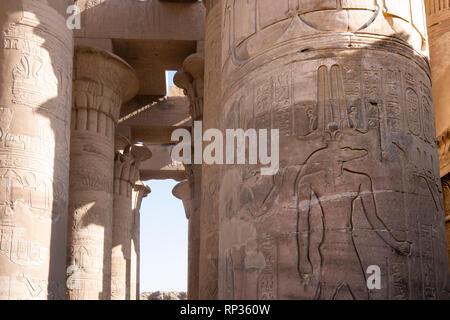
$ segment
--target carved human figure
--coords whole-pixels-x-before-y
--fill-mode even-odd
[[[316,114],[315,113],[313,109],[308,109],[307,111],[307,115],[309,119],[309,126],[310,132],[311,132],[317,129],[317,119],[318,119]]]
[[[352,171],[352,161],[363,160],[368,154],[367,150],[340,146],[339,141],[335,140],[329,140],[326,147],[314,153],[310,156],[300,172],[297,183],[298,205],[298,248],[299,260],[298,271],[303,281],[311,285],[318,285],[315,294],[315,299],[338,299],[342,298],[369,299],[364,267],[355,242],[353,214],[357,207],[355,202],[360,201],[364,215],[373,229],[382,239],[385,243],[403,255],[408,255],[410,251],[410,243],[396,240],[388,226],[380,219],[374,195],[374,188],[372,179],[367,173]],[[316,205],[319,209],[321,216],[322,239],[317,249],[321,260],[319,266],[313,266],[309,258],[311,253],[310,235],[318,225],[312,227],[310,223],[310,212]],[[319,279],[314,279],[314,268],[319,268]],[[335,136],[338,132],[330,132]]]

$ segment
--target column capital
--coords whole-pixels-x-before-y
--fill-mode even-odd
[[[126,102],[133,98],[137,93],[139,88],[139,83],[134,70],[129,64],[119,57],[109,52],[86,46],[78,46],[75,48],[73,81],[74,81],[74,104],[73,108],[76,110],[91,110],[108,115],[116,124],[120,114],[120,110],[122,103]]]
[[[183,180],[183,181],[177,184],[172,191],[172,194],[177,198],[183,201],[183,205],[185,209],[186,219],[190,219],[192,207],[192,192],[190,182],[187,180]]]
[[[121,151],[116,153],[114,167],[114,180],[116,181],[114,191],[115,189],[115,193],[121,194],[125,192],[125,190],[123,190],[121,182],[125,182],[128,187],[133,187],[140,178],[139,172],[140,164],[141,162],[151,158],[152,154],[150,150],[144,145],[134,144],[136,145],[128,145],[125,149]],[[127,191],[126,194],[130,194]]]
[[[144,198],[148,196],[151,192],[151,188],[145,185],[144,182],[143,182],[139,180],[134,184],[133,189],[134,190],[137,192],[143,193],[142,194],[142,198]]]
[[[189,56],[184,61],[182,70],[177,72],[174,77],[174,83],[179,87],[183,89],[190,101],[190,113],[194,121],[202,119],[203,115],[204,80],[204,71],[205,61],[202,55],[197,53]]]
[[[116,131],[115,136],[114,143],[115,147],[115,151],[116,153],[120,152],[124,150],[130,145],[131,145],[131,140],[123,134],[120,133]]]

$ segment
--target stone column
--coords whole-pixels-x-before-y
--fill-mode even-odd
[[[72,32],[67,28],[64,16],[69,1],[55,2],[23,0],[1,0],[0,5],[0,41],[2,46],[0,50],[0,299],[60,299],[64,298],[65,278],[65,252],[68,194],[71,87],[73,48]]]
[[[448,269],[443,211],[436,144],[424,7],[422,0],[346,1],[288,1],[217,1],[216,8],[222,12],[221,71],[222,129],[279,129],[280,167],[275,176],[263,176],[260,168],[268,166],[223,166],[218,196],[220,229],[219,262],[219,298],[236,299],[436,299],[448,297]],[[368,289],[367,278],[379,270],[381,289]],[[211,59],[206,48],[206,60]]]
[[[132,204],[132,187],[138,179],[138,169],[137,165],[129,149],[116,154],[114,174],[114,192],[113,215],[113,230],[111,280],[111,299],[116,300],[130,300],[130,281],[129,283],[131,268],[131,230],[133,219],[131,206]]]
[[[111,285],[111,298],[115,300],[131,300],[131,294],[135,295],[136,287],[132,288],[131,281],[131,274],[134,271],[131,264],[133,234],[135,222],[134,211],[133,187],[139,179],[139,170],[140,162],[151,157],[151,152],[144,146],[135,145],[129,146],[122,151],[116,154],[114,170],[113,234],[112,239],[112,266],[111,272],[112,276]]]
[[[202,181],[201,177],[202,173],[202,168],[201,164],[185,165],[188,181],[191,189],[191,210],[189,214],[189,227],[188,272],[188,300],[194,300],[199,299],[199,284],[200,272],[199,268],[200,262],[200,240],[201,234],[200,215],[202,192],[201,185]],[[204,79],[204,58],[199,54],[193,54],[186,58],[183,64],[183,69],[175,74],[174,78],[174,82],[178,87],[183,88],[190,101],[190,113],[193,121],[202,121],[203,117]]]
[[[131,277],[130,300],[140,300],[140,210],[143,198],[147,197],[151,191],[149,187],[145,185],[142,181],[138,181],[133,187],[132,206],[134,220],[133,223],[132,233],[131,256]]]
[[[87,47],[77,47],[75,52],[73,86],[74,101],[72,113],[69,216],[68,231],[68,256],[67,260],[68,272],[66,298],[71,299],[111,299],[111,264],[113,209],[114,142],[115,132],[121,105],[134,96],[138,88],[138,81],[132,68],[120,58],[107,52]]]
[[[204,71],[205,61],[201,54],[196,53],[187,57],[183,63],[183,68],[174,75],[174,83],[179,87],[183,89],[185,94],[189,99],[190,103],[190,114],[194,122],[195,121],[202,121],[203,117],[204,84]]]
[[[431,71],[433,86],[433,91],[434,105],[436,124],[436,133],[438,138],[438,142],[440,165],[440,175],[442,178],[442,182],[444,189],[444,203],[448,204],[450,201],[448,190],[448,176],[450,173],[450,93],[448,89],[448,84],[450,80],[450,3],[434,0],[425,0],[430,47],[431,65]],[[450,236],[448,224],[448,208],[447,210],[447,238],[450,242]]]

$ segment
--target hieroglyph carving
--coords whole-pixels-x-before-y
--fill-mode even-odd
[[[70,129],[69,125],[72,84],[73,40],[71,31],[67,29],[64,16],[49,1],[21,0],[14,1],[14,10],[10,7],[12,2],[1,3],[5,11],[1,24],[0,37],[2,68],[0,76],[0,227],[1,238],[0,263],[1,299],[62,299],[64,287],[64,266],[65,236],[68,194],[69,149]]]

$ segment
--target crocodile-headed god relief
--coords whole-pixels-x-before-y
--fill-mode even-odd
[[[280,171],[275,177],[262,177],[252,168],[229,167],[224,169],[220,195],[219,297],[245,299],[439,299],[449,295],[444,218],[433,112],[424,5],[423,1],[287,1],[281,1],[275,5],[268,1],[225,1],[223,5],[222,68],[223,124],[240,128],[275,129],[280,130]],[[373,265],[380,269],[381,289],[375,289],[367,285]]]

